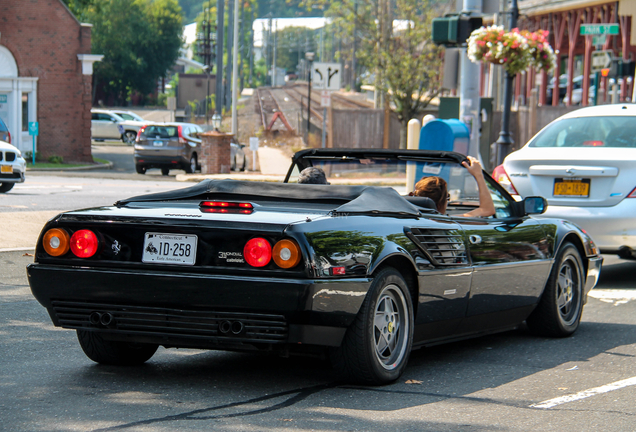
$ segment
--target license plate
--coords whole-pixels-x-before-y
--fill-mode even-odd
[[[555,178],[554,191],[553,195],[556,197],[589,197],[590,183],[590,179],[574,178]]]
[[[5,173],[12,174],[13,172],[13,167],[10,165],[0,165],[0,173]]]
[[[163,146],[163,141],[153,141],[153,146]]]
[[[148,263],[176,264],[181,265],[194,265],[196,257],[197,239],[197,235],[165,234],[167,233],[145,233],[144,246],[142,258],[142,262]]]

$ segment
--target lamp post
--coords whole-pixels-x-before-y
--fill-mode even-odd
[[[506,71],[505,75],[504,92],[504,103],[502,117],[502,125],[499,137],[496,142],[497,146],[497,165],[501,165],[504,159],[510,151],[511,146],[514,142],[510,133],[510,116],[512,101],[512,84],[515,76]],[[510,29],[517,27],[517,21],[519,14],[517,0],[511,0],[510,17]]]
[[[214,131],[219,132],[220,132],[221,123],[222,119],[221,115],[218,113],[216,113],[212,116],[211,121]]]
[[[316,53],[312,52],[306,52],[305,57],[308,63],[308,90],[307,113],[307,128],[306,135],[307,137],[306,142],[308,143],[309,132],[310,128],[310,116],[311,94],[311,90],[312,72],[311,74],[312,64],[313,61]]]

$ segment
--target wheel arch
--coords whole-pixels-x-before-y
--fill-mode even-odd
[[[583,264],[583,272],[584,276],[587,275],[589,264],[589,260],[584,246],[583,241],[577,233],[572,231],[562,236],[554,252],[555,259],[558,252],[564,243],[572,243],[576,247],[578,251]],[[552,265],[556,265],[556,262]]]
[[[414,315],[416,314],[417,310],[419,286],[418,281],[418,274],[413,261],[408,255],[399,251],[395,251],[395,252],[385,255],[382,259],[377,261],[369,271],[372,278],[383,269],[387,267],[391,267],[397,270],[404,278],[410,294],[412,302]]]

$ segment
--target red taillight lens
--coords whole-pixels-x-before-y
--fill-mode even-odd
[[[8,138],[7,141],[10,145],[11,143],[11,135],[9,131],[7,131]]]
[[[71,236],[70,243],[70,248],[73,254],[80,258],[88,258],[94,255],[97,251],[99,246],[99,242],[96,235],[91,230],[78,230]]]
[[[139,130],[136,136],[135,142],[140,142],[141,138],[141,135],[144,133],[147,126],[142,126]]]
[[[627,197],[628,198],[636,198],[636,188],[634,188]]]
[[[280,267],[286,269],[295,267],[300,262],[301,256],[300,249],[296,241],[289,239],[284,239],[277,242],[274,246],[272,255],[275,263]]]
[[[185,138],[183,137],[182,132],[182,126],[178,126],[177,131],[178,129],[178,140],[180,144],[186,144],[187,142]]]
[[[262,267],[268,264],[272,257],[272,249],[270,243],[266,240],[262,238],[253,238],[247,242],[244,248],[243,253],[245,259],[248,264],[254,267]]]
[[[49,230],[44,234],[43,239],[43,246],[45,250],[49,255],[57,257],[63,255],[67,253],[69,249],[69,235],[64,229],[54,228]]]
[[[493,171],[492,177],[509,193],[512,195],[519,195],[509,177],[503,166],[504,165],[498,165]]]

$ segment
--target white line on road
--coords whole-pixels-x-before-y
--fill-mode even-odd
[[[632,377],[624,380],[618,381],[602,386],[586,390],[570,395],[560,397],[544,401],[538,404],[534,404],[529,407],[533,408],[547,409],[562,404],[583,399],[600,394],[620,389],[626,387],[636,385],[636,377]]]

